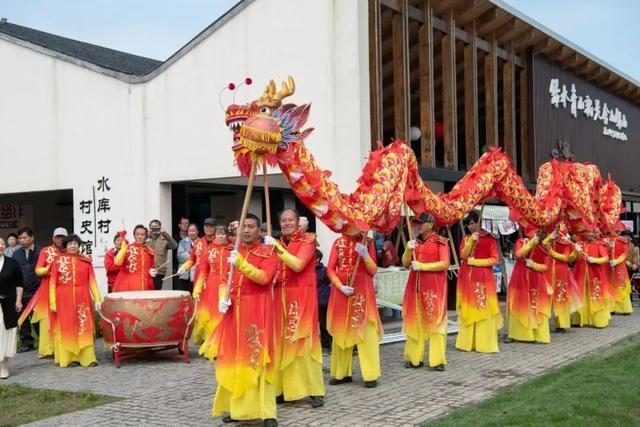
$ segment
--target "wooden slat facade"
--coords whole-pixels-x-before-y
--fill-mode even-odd
[[[412,126],[420,129],[420,137],[411,142],[421,166],[429,176],[460,176],[474,164],[482,153],[490,146],[501,146],[513,159],[520,173],[527,181],[535,180],[535,169],[531,81],[534,77],[531,67],[533,56],[541,55],[570,72],[584,76],[588,81],[636,104],[640,103],[640,90],[638,86],[530,24],[487,0],[369,0],[369,42],[371,97],[371,139],[388,143],[394,139],[409,140]]]

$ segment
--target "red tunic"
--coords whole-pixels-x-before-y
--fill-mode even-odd
[[[480,267],[468,265],[467,260],[462,260],[457,283],[457,300],[456,305],[460,319],[466,326],[497,315],[501,317],[497,297],[496,281],[492,266]],[[478,240],[475,244],[475,249],[472,250],[472,256],[477,259],[491,259],[498,260],[498,250],[496,239],[482,231]],[[465,246],[470,236],[465,236],[461,244],[460,253]],[[498,327],[502,324],[500,319]]]
[[[589,298],[589,307],[592,314],[601,310],[609,310],[609,303],[616,299],[617,293],[611,288],[608,276],[609,264],[589,264],[583,255],[577,259],[574,268],[574,273],[579,286],[586,292],[585,298]],[[598,239],[597,241],[581,242],[583,248],[583,252],[588,256],[596,258],[608,257],[608,245]]]
[[[549,259],[550,267],[549,276],[550,284],[554,290],[553,301],[554,312],[557,316],[561,311],[567,311],[574,312],[582,306],[582,291],[569,267],[570,262],[559,260],[550,255]],[[556,240],[551,243],[550,248],[558,254],[568,259],[574,251],[571,245],[560,240]]]
[[[109,290],[111,290],[122,267],[123,266],[115,264],[116,249],[112,248],[105,253],[104,264],[106,272],[107,279],[107,283]]]
[[[279,260],[274,292],[275,332],[275,339],[276,351],[281,352],[275,355],[279,358],[278,365],[279,369],[284,369],[297,357],[309,352],[315,360],[321,363],[322,353],[319,335],[317,289],[317,279],[315,269],[315,233],[304,233],[298,229],[287,242],[283,236],[280,240],[281,246],[290,254],[298,258],[304,266],[301,272],[296,272],[285,265],[283,261]],[[305,340],[310,337],[310,341]]]
[[[40,253],[37,262],[35,270],[36,274],[38,275],[46,269],[47,270],[46,274],[42,275],[40,285],[36,294],[37,301],[36,302],[31,320],[32,324],[46,318],[51,318],[51,315],[49,307],[49,293],[48,286],[51,275],[51,267],[58,256],[62,253],[56,245],[52,244],[43,248]]]
[[[618,293],[618,300],[625,298],[630,292],[630,281],[627,268],[624,261],[610,269],[610,282],[612,287]],[[626,238],[615,236],[613,251],[609,250],[613,253],[612,259],[616,259],[621,257],[624,255],[625,260],[628,252],[628,241]]]
[[[62,254],[57,258],[52,267],[49,285],[50,294],[55,296],[56,318],[56,333],[60,334],[63,349],[78,355],[82,349],[88,346],[92,346],[94,342],[94,327],[93,306],[95,302],[100,300],[91,259],[82,255]]]
[[[363,341],[367,322],[373,322],[380,338],[384,334],[377,307],[373,279],[367,270],[364,261],[360,260],[354,282],[353,281],[354,292],[352,296],[348,297],[337,288],[332,285],[327,312],[327,329],[332,336],[335,343],[344,348],[348,348]],[[343,285],[348,285],[359,256],[355,250],[356,245],[360,240],[349,236],[343,235],[333,243],[327,267],[328,276],[336,276]],[[376,253],[373,241],[368,241],[368,251],[371,258],[376,260]]]
[[[154,253],[152,249],[143,244],[134,243],[127,247],[125,246],[126,250],[121,270],[117,277],[113,287],[113,292],[154,290],[153,280],[149,273],[154,264]]]
[[[261,271],[265,279],[264,283],[255,282],[240,272],[239,268],[235,267],[232,283],[231,297],[232,305],[224,316],[215,334],[213,355],[217,356],[216,367],[216,377],[218,384],[230,391],[236,396],[242,395],[247,389],[256,387],[261,370],[266,369],[267,380],[273,384],[273,326],[273,310],[272,285],[277,267],[277,259],[272,246],[266,246],[258,241],[249,247],[241,245],[239,252],[254,268]]]
[[[548,256],[538,244],[523,258],[517,259],[509,285],[508,292],[508,310],[510,316],[514,316],[524,328],[535,328],[551,316],[551,296],[553,291],[548,278],[549,271],[542,272],[526,267],[526,259],[546,267],[549,263]],[[529,239],[517,239],[515,250],[520,251],[524,245],[528,244]]]
[[[207,240],[206,236],[200,237],[202,238],[197,239],[190,254],[190,258],[188,262],[191,266],[195,267],[193,283],[196,283],[201,270],[205,266],[208,261],[209,250],[216,244],[215,239]]]
[[[447,281],[446,270],[434,272],[424,271],[418,272],[411,270],[406,285],[402,309],[404,321],[403,330],[407,335],[416,340],[420,338],[420,329],[426,336],[435,332],[446,334],[447,316]],[[422,263],[432,263],[443,262],[448,265],[450,261],[450,253],[447,239],[439,236],[432,232],[426,241],[417,240],[414,252],[415,261]],[[423,327],[417,327],[420,320]]]
[[[229,268],[228,258],[232,248],[229,244],[220,244],[215,242],[210,245],[203,257],[200,266],[200,274],[206,276],[206,281],[201,292],[196,314],[197,323],[195,329],[202,328],[201,335],[206,331],[210,336],[203,337],[206,341],[205,348],[211,347],[215,331],[223,316],[218,309],[220,289],[226,287],[228,278]],[[207,325],[213,326],[211,329],[207,329]],[[209,330],[214,333],[209,334]]]

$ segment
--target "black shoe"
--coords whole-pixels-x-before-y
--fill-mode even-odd
[[[378,386],[378,384],[377,380],[374,380],[370,381],[365,381],[365,387],[368,388],[374,388]]]
[[[278,425],[278,423],[276,419],[275,419],[269,418],[271,419],[265,419],[263,422],[263,426],[266,427],[277,427]]]
[[[349,383],[353,381],[351,376],[347,376],[341,379],[332,378],[329,380],[329,384],[332,385],[337,385],[347,383]]]
[[[627,316],[631,315],[631,313],[622,313],[623,316]]]
[[[323,396],[310,396],[311,402],[311,406],[312,408],[316,408],[320,407],[324,405],[324,400]]]
[[[222,420],[223,423],[231,423],[238,422],[238,420],[234,419],[229,415],[226,416],[222,418]]]
[[[17,349],[17,353],[23,353],[35,350],[33,345],[24,345]]]
[[[564,328],[556,327],[555,330],[556,333],[565,333],[566,331],[566,329]]]
[[[79,367],[80,365],[80,363],[76,361],[70,363],[69,362],[68,367]]]
[[[418,365],[413,365],[412,362],[408,361],[406,361],[405,364],[405,368],[409,369],[412,368],[419,368],[424,366],[424,362],[420,361]]]
[[[443,364],[439,364],[441,365],[438,365],[432,368],[436,371],[445,371],[445,365]]]
[[[508,337],[505,337],[503,340],[503,342],[508,344],[509,343],[514,343],[512,342],[516,341]]]
[[[281,404],[285,403],[285,400],[283,395],[280,395],[276,397],[276,404]]]

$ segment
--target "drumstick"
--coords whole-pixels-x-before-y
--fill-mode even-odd
[[[165,281],[181,274],[185,274],[183,273],[174,273],[174,274],[167,276],[162,279],[162,281]]]
[[[167,260],[167,261],[163,263],[157,267],[155,268],[158,270],[168,265],[171,261],[172,260]]]

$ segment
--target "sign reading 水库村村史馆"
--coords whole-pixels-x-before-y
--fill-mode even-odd
[[[628,141],[627,135],[623,130],[627,128],[627,122],[626,115],[620,111],[618,107],[613,108],[596,98],[592,98],[588,95],[577,95],[575,83],[571,83],[569,91],[566,84],[560,85],[560,81],[556,78],[551,78],[549,85],[550,103],[556,108],[570,108],[570,113],[574,118],[578,118],[578,111],[586,119],[590,119],[594,121],[600,121],[603,125],[602,134],[617,140],[624,141]]]

